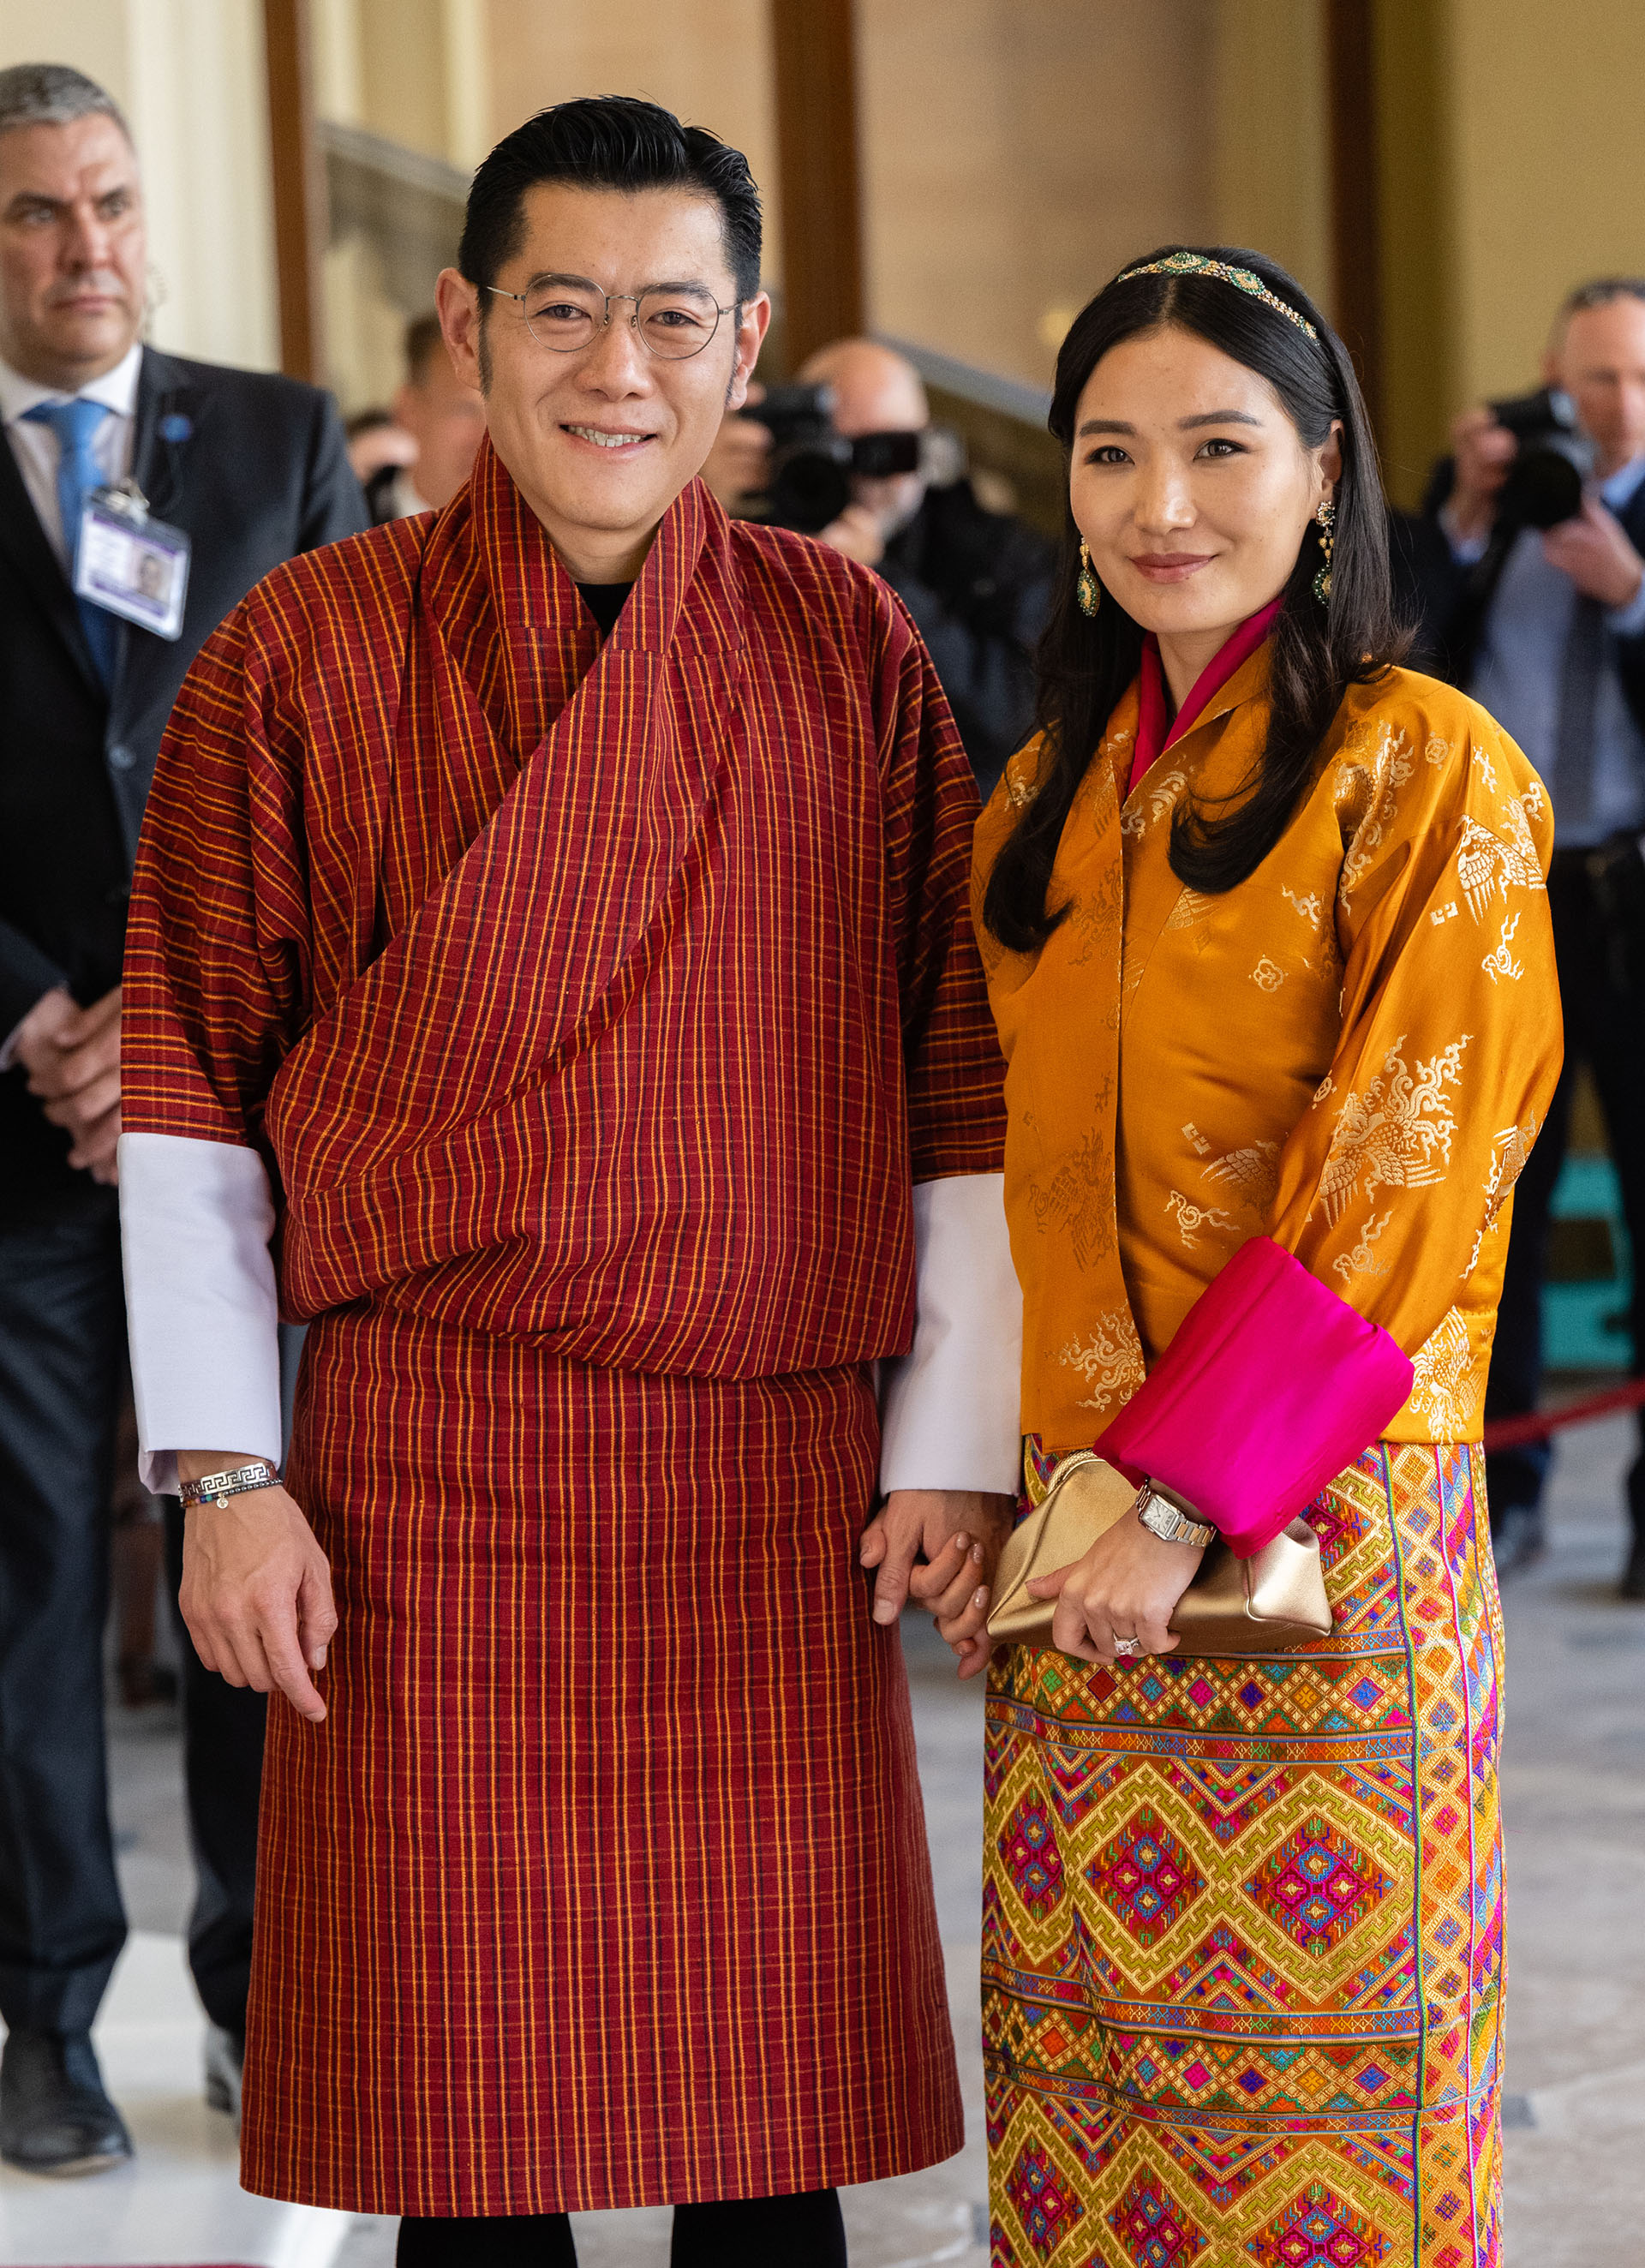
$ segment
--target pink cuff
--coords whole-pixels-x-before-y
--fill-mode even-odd
[[[1374,1440],[1410,1395],[1412,1364],[1387,1332],[1362,1317],[1273,1240],[1261,1236],[1245,1244],[1201,1296],[1142,1386],[1096,1444],[1106,1460],[1141,1470],[1187,1498],[1241,1557],[1248,1557],[1274,1536]]]

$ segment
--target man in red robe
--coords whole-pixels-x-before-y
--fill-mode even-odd
[[[959,2146],[960,2117],[896,1618],[909,1586],[954,1628],[975,1622],[1017,1455],[1017,1300],[1001,1205],[1001,1070],[966,915],[973,790],[932,667],[899,601],[870,573],[804,538],[727,520],[695,476],[764,334],[758,198],[741,157],[648,104],[563,104],[502,143],[475,176],[459,262],[438,291],[453,362],[484,394],[488,433],[468,487],[445,508],[310,556],[263,582],[204,649],[178,703],[150,806],[131,917],[121,1177],[136,1393],[150,1485],[245,1472],[190,1510],[182,1604],[202,1655],[230,1678],[286,1697],[270,1713],[246,2095],[244,2181],[253,2191],[404,2217],[403,2261],[570,2259],[568,2211],[675,2201],[675,2261],[842,2262],[836,2186],[921,2168]],[[248,1484],[278,1453],[275,1307],[310,1323],[286,1484]]]

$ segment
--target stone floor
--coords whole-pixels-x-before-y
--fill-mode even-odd
[[[1630,1429],[1617,1420],[1563,1437],[1556,1467],[1547,1560],[1509,1585],[1509,1692],[1503,1783],[1509,1837],[1510,2028],[1507,2115],[1507,2268],[1638,2268],[1645,2255],[1645,1610],[1619,1603],[1613,1589],[1622,1544],[1617,1488]],[[114,1726],[114,1802],[123,1878],[135,1933],[99,2029],[105,2065],[138,2136],[140,2160],[131,2169],[75,2185],[47,2185],[0,2169],[0,2268],[236,2260],[266,2268],[388,2268],[394,2226],[268,2205],[238,2191],[227,2124],[198,2101],[199,2022],[177,1942],[190,1890],[174,1727],[165,1712],[116,1712]],[[846,2193],[854,2268],[985,2268],[987,2257],[976,1985],[979,1892],[980,1693],[958,1687],[927,1628],[905,1625],[941,1921],[971,2133],[965,2154],[933,2172]],[[576,2235],[584,2268],[661,2268],[667,2257],[666,2213],[581,2217]]]

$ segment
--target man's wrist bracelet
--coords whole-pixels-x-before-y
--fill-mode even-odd
[[[232,1496],[281,1484],[278,1469],[261,1459],[239,1467],[180,1484],[179,1493],[185,1509],[209,1502],[221,1506]]]

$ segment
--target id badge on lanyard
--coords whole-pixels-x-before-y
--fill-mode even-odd
[[[77,594],[163,638],[174,641],[180,634],[191,556],[190,538],[185,531],[151,517],[145,497],[129,482],[93,492],[84,501],[79,526],[74,586]]]

